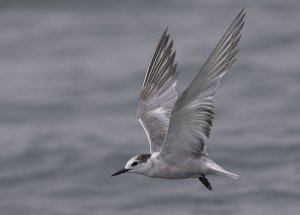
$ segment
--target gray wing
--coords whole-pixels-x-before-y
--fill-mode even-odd
[[[138,106],[136,113],[137,118],[146,132],[150,145],[150,151],[151,153],[160,151],[163,144],[168,127],[170,114],[175,102],[177,98],[177,93],[175,88],[177,81],[176,63],[174,62],[175,58],[175,53],[172,49],[173,45],[173,41],[169,41],[169,36],[166,29],[161,37],[152,57],[150,61],[140,94]]]
[[[238,51],[237,46],[240,39],[240,32],[243,26],[245,13],[243,9],[238,15],[223,36],[203,66],[190,85],[178,99],[175,104],[171,114],[168,132],[162,149],[159,155],[171,160],[177,159],[185,154],[187,156],[198,157],[206,153],[205,150],[205,139],[209,137],[210,131],[212,126],[213,112],[213,105],[212,100],[218,86],[220,79],[235,61],[234,57]]]

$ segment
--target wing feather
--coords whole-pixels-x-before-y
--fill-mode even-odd
[[[221,39],[190,85],[183,93],[176,102],[171,114],[169,127],[164,144],[159,155],[165,158],[170,157],[177,158],[183,154],[187,154],[190,156],[198,157],[206,153],[205,146],[205,139],[209,137],[213,118],[213,101],[212,101],[221,78],[235,61],[235,57],[238,51],[237,46],[240,39],[240,32],[244,24],[245,11],[243,9],[234,20]]]
[[[150,145],[150,151],[151,153],[160,151],[168,128],[170,114],[175,102],[177,98],[177,93],[175,89],[178,74],[176,70],[177,65],[175,62],[175,52],[172,50],[173,46],[173,41],[169,41],[169,35],[166,29],[162,35],[150,61],[140,94],[138,106],[136,113],[137,118],[146,132]]]

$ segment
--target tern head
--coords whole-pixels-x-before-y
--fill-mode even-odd
[[[126,172],[140,174],[145,175],[145,174],[148,170],[150,168],[150,164],[149,159],[150,161],[151,154],[144,154],[140,155],[137,155],[131,158],[126,164],[124,169],[118,171],[112,175],[110,176],[114,176],[119,175]]]

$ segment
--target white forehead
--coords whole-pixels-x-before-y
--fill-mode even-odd
[[[131,164],[135,161],[137,161],[137,159],[138,155],[133,157],[129,160],[128,160],[125,166],[126,169],[130,169],[131,168]]]

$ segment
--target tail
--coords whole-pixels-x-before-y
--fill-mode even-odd
[[[207,158],[207,163],[208,173],[214,175],[222,176],[226,176],[234,179],[242,178],[242,177],[236,174],[230,172],[226,170],[217,164],[213,161]]]

